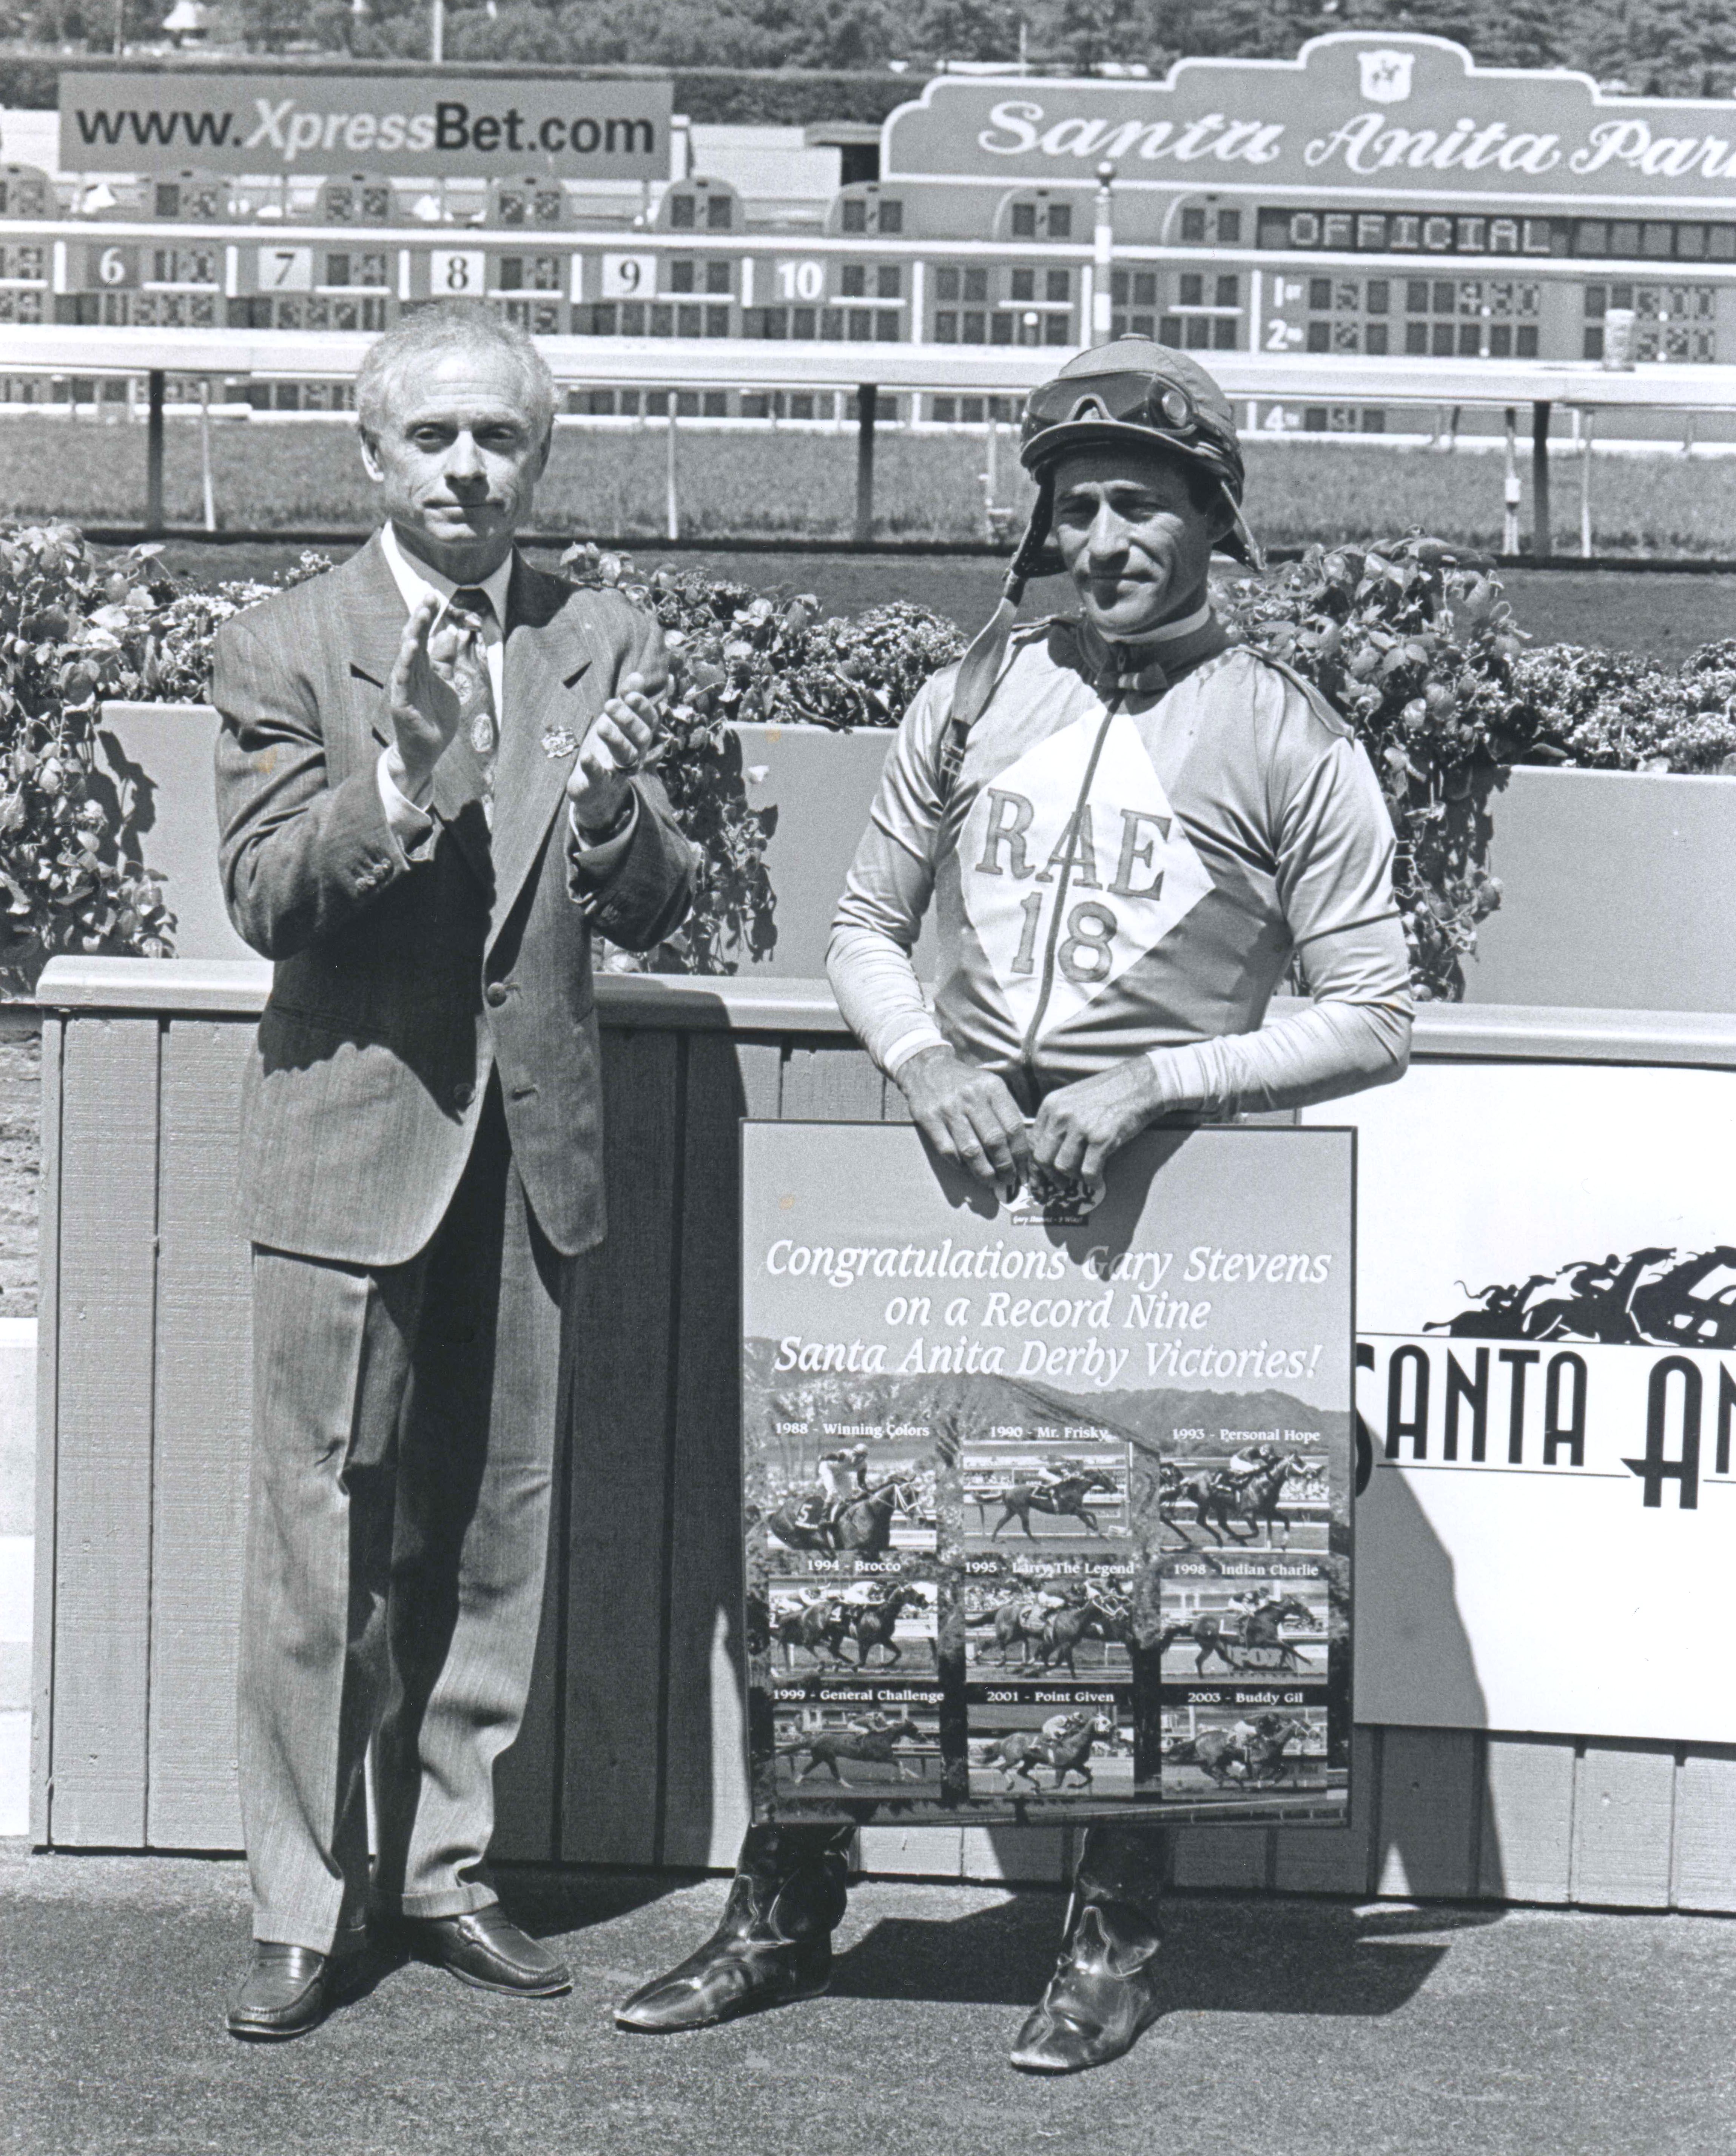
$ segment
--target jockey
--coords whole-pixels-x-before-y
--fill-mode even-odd
[[[868,1494],[867,1464],[868,1454],[865,1445],[859,1445],[849,1450],[829,1453],[822,1456],[818,1466],[824,1495],[822,1518],[825,1523],[835,1523],[849,1507]]]
[[[835,922],[828,968],[841,1011],[936,1152],[989,1186],[1042,1173],[1091,1178],[1117,1147],[1158,1118],[1205,1121],[1329,1100],[1403,1073],[1412,1018],[1407,950],[1392,887],[1393,828],[1374,771],[1348,725],[1312,687],[1278,662],[1233,644],[1215,616],[1207,572],[1215,549],[1258,565],[1241,507],[1245,469],[1228,399],[1193,359],[1146,340],[1126,339],[1079,355],[1027,400],[1020,452],[1037,497],[996,612],[960,661],[923,685],[901,721]],[[684,2030],[826,1989],[832,1933],[844,1912],[846,1827],[769,1824],[750,1828],[721,1928],[686,1961],[622,2004],[616,2020],[629,2030]],[[1014,2046],[1014,2066],[1048,2073],[1092,2066],[1123,2054],[1157,2016],[1162,1835],[1141,1824],[1086,1828],[1055,1974]],[[1061,572],[1071,579],[1078,613],[1014,624],[1026,578]],[[911,958],[932,906],[940,957],[931,1004]],[[1294,964],[1307,995],[1271,1024],[1266,1006]]]
[[[1081,1471],[1077,1460],[1045,1460],[1034,1472],[1030,1486],[1035,1491],[1049,1492],[1059,1488],[1078,1477]]]
[[[1240,1481],[1245,1481],[1266,1471],[1273,1462],[1270,1447],[1260,1445],[1233,1453],[1225,1465],[1222,1473]]]

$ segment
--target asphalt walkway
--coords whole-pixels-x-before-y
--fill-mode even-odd
[[[1166,1953],[1169,2010],[1127,2061],[1062,2083],[1025,2080],[1002,2062],[1023,2011],[1041,1989],[1061,1913],[1056,1894],[877,1882],[855,1892],[831,1996],[691,2038],[632,2039],[613,2031],[608,2009],[619,1994],[689,1949],[716,1919],[725,1887],[613,1875],[513,1881],[508,1898],[531,1929],[562,1938],[577,1972],[573,1996],[539,2005],[490,1998],[420,1966],[397,1968],[315,2035],[285,2047],[244,2048],[222,2032],[220,2001],[247,1952],[245,1878],[230,1862],[0,1855],[0,2148],[38,2156],[426,2156],[450,2149],[465,2156],[1025,2156],[1051,2145],[1114,2156],[1727,2156],[1736,2143],[1736,1922],[1716,1919],[1193,1896],[1176,1898]]]

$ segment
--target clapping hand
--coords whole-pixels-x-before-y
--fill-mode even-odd
[[[645,692],[645,677],[635,670],[628,674],[598,715],[582,743],[567,788],[577,822],[587,832],[604,832],[619,819],[627,803],[629,778],[648,762],[663,723],[659,707]]]
[[[434,768],[456,732],[463,712],[462,682],[457,667],[458,654],[471,629],[465,618],[449,611],[437,629],[433,625],[444,602],[431,593],[419,601],[406,625],[388,687],[388,708],[395,739],[389,750],[391,778],[409,800],[424,799]]]

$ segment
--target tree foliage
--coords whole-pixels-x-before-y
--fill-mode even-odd
[[[1182,55],[1291,59],[1309,37],[1342,28],[1420,32],[1453,38],[1487,66],[1571,67],[1641,95],[1726,96],[1736,92],[1736,18],[1727,0],[1584,0],[1568,8],[1552,0],[836,0],[823,10],[791,0],[462,0],[448,12],[447,53],[452,59],[566,65],[641,64],[683,69],[874,69],[896,58],[917,64],[1014,59],[1023,24],[1030,55],[1045,64],[1083,69],[1141,63],[1158,73]],[[315,49],[368,58],[425,58],[428,47],[427,0],[372,0],[359,15],[347,0],[225,0],[218,27],[259,52]],[[108,0],[0,0],[0,41],[25,48],[110,49],[115,18]],[[168,0],[123,0],[129,40],[155,41]]]

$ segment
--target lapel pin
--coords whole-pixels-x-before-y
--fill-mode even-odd
[[[578,737],[567,728],[559,726],[548,729],[542,737],[542,746],[544,754],[551,759],[558,760],[568,757],[575,752],[578,745]]]

